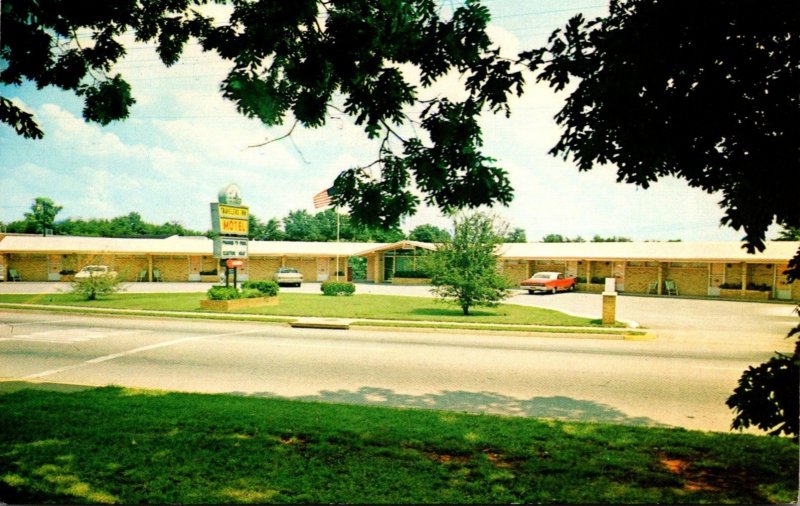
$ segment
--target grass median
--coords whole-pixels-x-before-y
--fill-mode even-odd
[[[797,445],[789,440],[759,436],[463,414],[436,411],[353,406],[259,398],[135,390],[109,387],[66,392],[43,389],[12,389],[0,396],[0,498],[11,503],[473,503],[786,503],[795,501],[798,487]]]
[[[327,297],[320,294],[305,294],[281,293],[278,305],[240,310],[240,313],[253,315],[363,319],[448,322],[470,324],[531,325],[550,326],[603,327],[600,320],[572,316],[558,311],[510,304],[503,304],[495,308],[477,308],[468,316],[463,315],[460,308],[429,297],[417,297],[359,294],[349,297]],[[73,294],[0,294],[0,303],[13,303],[47,305],[65,305],[91,309],[111,308],[115,309],[194,312],[202,314],[199,302],[205,295],[201,293],[143,294],[131,294],[119,293],[93,301],[86,301]]]

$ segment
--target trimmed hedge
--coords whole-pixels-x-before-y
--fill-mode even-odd
[[[277,283],[273,281],[247,281],[242,284],[242,288],[246,290],[251,289],[257,290],[261,295],[258,296],[274,296],[278,295],[279,287]]]
[[[328,281],[321,283],[321,290],[325,296],[337,296],[342,295],[346,296],[353,295],[355,291],[355,285],[350,282],[345,282]]]
[[[238,299],[242,297],[242,293],[238,289],[231,286],[230,287],[222,286],[212,286],[207,292],[207,296],[209,300],[231,300]]]
[[[243,298],[272,297],[278,295],[279,287],[274,281],[247,281],[241,284],[242,290],[237,289],[232,286],[213,286],[207,292],[208,300],[233,300]]]

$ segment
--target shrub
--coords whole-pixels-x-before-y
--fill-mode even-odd
[[[273,281],[247,281],[242,284],[242,288],[246,290],[250,289],[258,291],[259,295],[256,296],[275,296],[278,294],[279,288],[278,284]]]
[[[428,278],[431,276],[427,272],[420,270],[405,270],[403,271],[398,271],[394,273],[394,277],[401,278]]]
[[[256,298],[265,296],[258,290],[253,288],[244,288],[241,292],[241,298]]]
[[[771,286],[764,283],[760,284],[755,284],[757,283],[750,282],[747,286],[748,291],[749,290],[762,291],[771,291],[772,287]]]
[[[87,300],[96,300],[98,297],[118,292],[124,290],[120,284],[122,279],[115,276],[90,276],[92,277],[77,279],[72,282],[72,293],[80,296]]]
[[[586,278],[584,277],[579,277],[581,276],[577,277],[576,278],[576,283],[586,283]]]
[[[321,290],[325,296],[334,296],[343,295],[347,296],[352,295],[355,291],[355,285],[350,282],[345,282],[328,281],[321,283]]]
[[[213,269],[213,270],[200,271],[199,274],[208,276],[209,275],[217,275],[218,273],[217,269]]]
[[[212,286],[207,292],[207,296],[209,300],[229,300],[238,299],[242,297],[242,293],[237,289],[233,287],[217,286]]]
[[[592,276],[591,279],[591,284],[604,284],[605,282],[605,278],[596,276]]]
[[[724,282],[726,283],[721,283],[718,288],[725,289],[738,289],[742,286],[740,284],[734,283]]]

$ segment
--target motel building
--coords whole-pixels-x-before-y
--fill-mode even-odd
[[[800,301],[800,281],[788,285],[783,273],[800,246],[800,242],[768,241],[763,252],[748,254],[739,242],[512,243],[500,246],[498,267],[514,286],[539,271],[557,271],[578,278],[578,291],[603,292],[605,278],[614,278],[618,293],[733,298],[748,300],[775,300]],[[125,280],[132,282],[219,282],[219,260],[213,256],[213,241],[205,237],[172,237],[161,239],[132,239],[0,234],[0,281],[10,282],[12,271],[21,282],[68,281],[85,265],[98,264],[107,265]],[[337,275],[358,282],[385,283],[425,283],[426,279],[411,279],[398,273],[420,270],[419,259],[436,246],[432,244],[409,241],[385,243],[250,241],[248,255],[238,273],[239,280],[269,280],[278,267],[295,267],[311,282],[335,279]],[[366,271],[355,274],[348,267],[349,260],[356,257],[366,258]]]

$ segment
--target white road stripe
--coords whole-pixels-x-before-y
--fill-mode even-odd
[[[39,321],[31,322],[12,322],[10,323],[6,322],[2,322],[2,324],[7,325],[13,327],[31,325],[44,325],[56,323],[60,323],[65,322],[74,321],[74,319],[60,319],[58,320]]]
[[[124,352],[116,353],[99,357],[76,364],[29,375],[22,377],[22,379],[34,379],[43,377],[90,365],[104,362],[141,352],[191,341],[200,340],[208,338],[216,338],[262,332],[262,330],[252,330],[212,335],[206,335],[192,336],[149,345],[129,350]]]
[[[11,337],[0,338],[0,341],[24,341],[43,342],[59,344],[67,344],[111,337],[119,337],[127,335],[148,333],[152,332],[150,331],[103,329],[93,328],[74,328],[70,329],[57,329],[27,334],[12,335]]]

